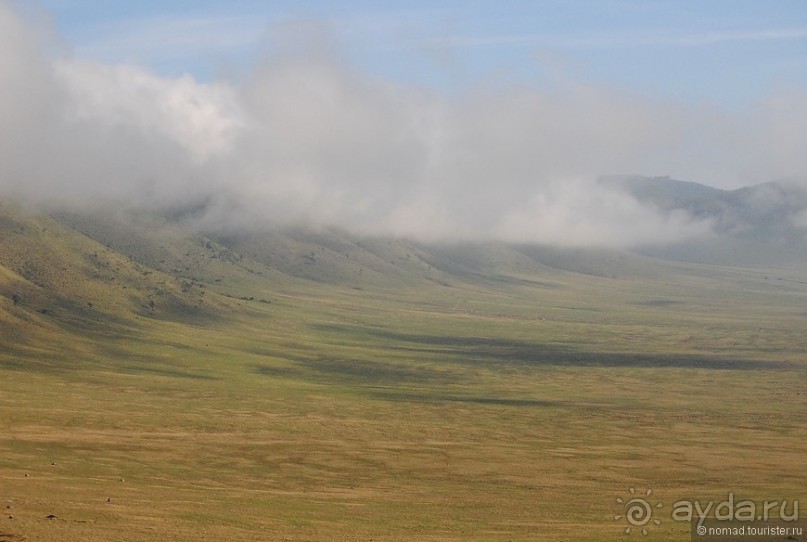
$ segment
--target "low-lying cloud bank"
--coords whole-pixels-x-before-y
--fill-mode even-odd
[[[68,55],[46,55],[39,35],[7,5],[0,0],[0,194],[53,205],[82,206],[124,204],[135,208],[196,209],[192,216],[209,228],[261,228],[292,224],[338,226],[361,233],[408,236],[420,239],[492,239],[572,245],[630,246],[678,241],[710,232],[710,225],[681,213],[664,213],[594,181],[600,174],[621,172],[663,174],[733,187],[807,172],[807,91],[801,87],[775,94],[752,109],[734,114],[715,107],[666,102],[578,82],[550,89],[485,84],[453,95],[378,79],[354,69],[331,52],[303,46],[307,36],[298,34],[275,55],[264,59],[245,82],[199,83],[189,76],[168,79],[133,65],[104,65]]]

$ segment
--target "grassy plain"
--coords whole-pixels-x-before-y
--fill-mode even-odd
[[[208,303],[218,295],[221,304],[205,318],[183,321],[139,315],[92,324],[81,318],[66,321],[0,351],[0,541],[313,540],[621,540],[644,537],[637,532],[627,536],[618,497],[652,488],[660,525],[648,524],[651,540],[689,540],[689,525],[670,519],[671,504],[679,499],[724,500],[729,491],[750,500],[804,499],[807,485],[807,271],[803,268],[749,269],[672,265],[653,275],[600,277],[548,268],[540,274],[510,274],[363,287],[246,274],[209,285]]]

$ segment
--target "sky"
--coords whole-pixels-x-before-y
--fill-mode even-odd
[[[368,73],[405,83],[456,91],[484,80],[551,86],[554,79],[575,78],[632,92],[661,94],[676,99],[711,102],[729,107],[748,106],[782,85],[807,83],[807,7],[802,0],[725,0],[695,1],[624,0],[436,1],[381,2],[377,1],[283,1],[227,0],[110,2],[101,0],[26,0],[25,4],[48,12],[55,27],[77,55],[108,63],[130,62],[149,67],[165,77],[189,73],[201,82],[242,70],[255,62],[257,55],[271,53],[275,34],[285,24],[308,20],[321,22],[352,64]]]
[[[378,2],[209,1],[0,0],[0,192],[61,205],[86,205],[88,201],[123,201],[135,206],[200,207],[205,225],[225,228],[266,227],[299,222],[428,239],[469,238],[627,246],[703,234],[710,226],[687,216],[666,215],[595,183],[600,174],[666,175],[728,189],[777,179],[807,177],[807,3],[800,0],[743,1],[585,0]]]

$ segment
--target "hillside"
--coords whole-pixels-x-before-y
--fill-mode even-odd
[[[305,540],[623,540],[625,525],[612,519],[623,511],[614,500],[633,487],[651,488],[665,504],[697,496],[724,499],[728,487],[749,499],[801,499],[805,482],[805,335],[807,266],[786,264],[744,268],[674,262],[620,251],[477,243],[426,244],[396,239],[359,238],[337,230],[294,230],[232,235],[201,233],[174,219],[122,210],[88,213],[36,213],[3,201],[0,212],[0,481],[5,514],[0,520],[0,540],[107,542]],[[660,541],[688,537],[689,525],[666,518],[652,533]]]
[[[666,214],[682,210],[693,218],[711,222],[713,237],[693,239],[671,245],[642,247],[639,252],[647,255],[676,260],[733,265],[757,265],[775,262],[807,262],[807,184],[802,180],[782,180],[731,190],[722,190],[690,182],[675,180],[668,177],[614,176],[600,179],[600,184],[625,191],[643,204],[650,205]]]
[[[0,289],[3,338],[17,347],[36,344],[55,330],[77,332],[146,320],[197,323],[226,319],[242,301],[270,303],[273,297],[284,292],[321,287],[379,291],[433,286],[458,286],[493,290],[513,284],[553,284],[569,273],[610,277],[657,277],[676,272],[676,265],[619,251],[586,249],[568,249],[496,243],[455,243],[427,244],[392,238],[360,238],[335,229],[306,230],[296,229],[235,234],[201,233],[157,214],[113,211],[42,213],[5,203],[0,208]]]
[[[86,212],[34,212],[6,202],[0,208],[0,330],[4,341],[19,349],[52,339],[55,330],[71,334],[151,320],[193,324],[229,319],[245,302],[270,304],[274,297],[296,291],[315,291],[319,288],[379,292],[431,287],[458,287],[492,292],[521,285],[554,287],[577,276],[664,281],[678,276],[709,277],[710,269],[678,263],[673,260],[749,262],[800,262],[803,236],[792,224],[801,208],[796,187],[786,193],[779,183],[729,192],[667,179],[622,178],[603,181],[622,184],[638,198],[665,210],[684,209],[696,216],[713,216],[718,238],[675,246],[642,248],[642,254],[616,250],[466,242],[423,243],[403,239],[359,237],[337,229],[293,229],[235,233],[199,232],[174,218],[124,209]],[[771,206],[761,209],[748,203],[765,197]],[[757,221],[768,226],[753,229]],[[758,249],[748,250],[752,243],[759,243]]]

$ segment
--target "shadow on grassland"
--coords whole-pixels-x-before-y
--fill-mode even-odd
[[[261,364],[254,367],[256,373],[265,376],[279,378],[300,378],[305,380],[331,383],[367,385],[377,385],[390,383],[403,384],[443,384],[458,381],[461,377],[459,375],[445,371],[433,366],[419,366],[405,364],[380,362],[363,359],[349,359],[329,357],[293,359],[295,367],[280,367]]]
[[[36,350],[24,347],[8,349],[8,356],[0,356],[0,369],[29,372],[82,376],[91,375],[99,371],[133,375],[145,375],[194,380],[216,380],[220,378],[192,370],[169,358],[133,352],[128,347],[105,343],[94,344],[94,350],[90,353],[66,349],[58,350],[54,347]],[[167,345],[176,348],[190,349],[181,345]],[[192,359],[184,365],[192,366]],[[189,353],[187,359],[193,354]]]
[[[309,381],[345,385],[373,398],[389,401],[428,404],[462,403],[472,405],[530,408],[568,407],[566,402],[531,399],[467,395],[458,392],[448,393],[445,386],[466,378],[461,375],[443,372],[423,367],[412,367],[399,364],[386,364],[364,360],[352,360],[324,358],[315,360],[296,360],[297,367],[277,367],[265,365],[256,365],[254,369],[257,374],[274,378],[297,378]]]
[[[541,344],[518,340],[494,338],[400,333],[388,330],[335,325],[317,326],[322,331],[379,339],[390,349],[441,358],[441,360],[464,364],[484,363],[488,367],[498,365],[509,367],[520,365],[524,367],[551,366],[591,367],[680,368],[718,370],[783,370],[796,368],[791,363],[690,354],[621,353],[580,351],[560,345]]]
[[[518,399],[478,396],[448,395],[436,392],[432,394],[382,391],[378,391],[371,394],[376,398],[391,401],[440,404],[445,403],[457,403],[487,406],[498,406],[528,408],[568,407],[569,403],[558,401],[552,401],[532,399]]]

